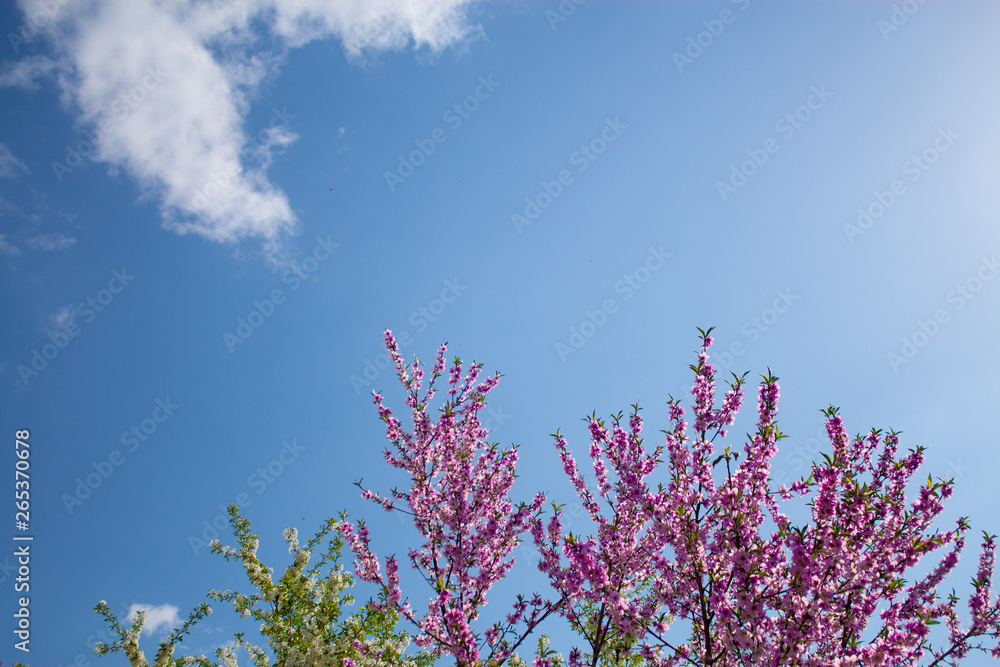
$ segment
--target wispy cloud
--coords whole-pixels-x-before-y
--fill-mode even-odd
[[[40,235],[27,239],[26,244],[29,247],[36,250],[49,251],[57,250],[64,251],[76,243],[77,239],[60,233],[54,233],[50,234]]]
[[[35,89],[39,87],[39,81],[54,75],[59,67],[59,62],[51,57],[36,55],[21,60],[4,63],[0,76],[0,86],[7,87],[18,87],[28,89]]]
[[[8,147],[0,142],[0,178],[12,177],[19,171],[27,172],[27,168],[23,161],[14,156]]]
[[[16,256],[21,254],[21,250],[6,240],[7,236],[6,234],[0,234],[0,254],[11,256]]]
[[[272,244],[296,230],[297,222],[285,192],[268,180],[266,171],[272,152],[281,150],[297,137],[286,127],[259,146],[249,141],[242,127],[251,99],[261,84],[278,70],[287,50],[318,39],[339,38],[349,58],[363,60],[366,54],[412,47],[436,52],[477,36],[478,28],[470,25],[466,12],[471,0],[225,0],[217,2],[137,0],[82,0],[64,5],[45,27],[56,51],[51,58],[26,58],[0,74],[0,85],[30,86],[41,77],[54,75],[94,147],[93,158],[127,170],[160,204],[164,226],[182,234],[193,233],[221,243],[254,237]],[[41,10],[46,0],[21,0],[20,6],[28,17]],[[261,40],[261,24],[277,39]],[[259,51],[261,43],[277,44],[270,53]]]
[[[76,324],[77,310],[72,305],[68,305],[59,309],[50,315],[46,329],[46,333],[57,331],[63,331],[71,328]]]

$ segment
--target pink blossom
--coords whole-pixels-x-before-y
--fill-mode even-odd
[[[637,404],[627,419],[588,417],[590,465],[596,484],[589,486],[566,439],[557,432],[553,440],[563,470],[594,526],[591,535],[566,534],[560,508],[542,518],[543,494],[515,507],[509,499],[518,453],[488,444],[478,414],[499,375],[479,381],[480,365],[465,369],[457,358],[447,372],[448,398],[436,420],[427,414],[435,381],[446,372],[442,344],[422,397],[423,371],[418,362],[406,367],[390,332],[384,336],[412,413],[413,431],[406,431],[376,393],[372,396],[392,447],[385,452],[386,462],[410,475],[410,489],[383,496],[365,489],[362,494],[388,511],[408,511],[425,542],[409,552],[410,563],[433,589],[424,614],[419,617],[400,593],[397,561],[388,557],[383,575],[363,523],[342,528],[359,577],[382,586],[387,604],[420,628],[414,643],[452,656],[460,667],[502,665],[546,616],[560,613],[583,640],[569,651],[568,667],[641,659],[648,666],[852,665],[876,667],[953,664],[976,649],[1000,658],[1000,645],[986,648],[980,638],[1000,639],[1000,604],[990,589],[995,562],[995,537],[985,534],[969,607],[972,622],[966,629],[957,617],[957,596],[940,599],[937,591],[957,563],[969,525],[963,517],[952,530],[931,531],[954,482],[927,480],[907,506],[906,488],[924,460],[922,447],[898,456],[899,433],[876,430],[850,438],[836,407],[825,410],[830,448],[803,479],[773,489],[769,468],[784,435],[778,427],[779,380],[769,370],[757,388],[757,428],[738,448],[726,444],[726,427],[733,425],[744,400],[743,377],[734,376],[719,405],[709,330],[703,332],[693,373],[691,433],[680,401],[669,401],[669,421],[662,443],[648,448],[642,436],[643,422]],[[549,578],[553,599],[519,597],[510,612],[481,633],[475,629],[491,587],[511,571],[514,547],[527,531],[538,550],[538,568]],[[810,521],[798,527],[780,509],[779,503],[809,497]],[[925,556],[944,547],[944,554],[925,576],[909,583],[904,575]],[[931,627],[943,621],[948,639],[944,649],[930,645]],[[547,666],[559,661],[541,643],[533,665]],[[670,635],[677,619],[690,624],[690,636],[678,639]],[[768,517],[778,528],[762,536],[761,528]]]
[[[392,333],[385,331],[386,346],[396,363],[398,377],[408,392],[406,399],[413,421],[413,432],[404,430],[377,392],[372,397],[393,448],[385,451],[386,462],[410,475],[410,490],[403,492],[393,490],[391,500],[364,488],[361,495],[380,504],[386,511],[400,511],[396,502],[404,504],[425,541],[422,548],[408,552],[412,567],[422,575],[434,591],[421,618],[413,612],[401,593],[395,558],[386,558],[386,574],[382,576],[363,523],[359,523],[357,535],[348,523],[343,529],[346,542],[356,555],[355,570],[361,579],[380,585],[386,594],[387,604],[418,627],[417,646],[434,646],[439,653],[450,653],[461,667],[479,664],[481,647],[488,650],[488,659],[499,665],[509,657],[513,648],[552,610],[537,596],[527,603],[521,598],[503,623],[495,623],[483,636],[471,627],[486,604],[488,591],[509,572],[515,561],[511,555],[522,534],[530,529],[545,499],[538,493],[530,504],[513,505],[509,498],[518,457],[516,448],[504,450],[486,441],[488,434],[477,415],[485,405],[485,397],[499,381],[499,374],[478,382],[481,366],[473,363],[463,374],[462,360],[456,359],[447,373],[448,397],[436,421],[427,412],[437,379],[445,373],[445,344],[439,348],[426,391],[421,395],[423,371],[419,362],[405,366]]]

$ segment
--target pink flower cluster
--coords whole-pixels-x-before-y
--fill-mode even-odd
[[[423,370],[418,362],[406,367],[391,332],[385,331],[385,342],[408,394],[405,402],[412,412],[413,431],[408,433],[377,393],[373,397],[393,448],[385,450],[385,461],[411,475],[411,487],[406,491],[392,490],[389,498],[364,489],[362,494],[390,510],[408,511],[425,542],[421,549],[408,552],[411,564],[435,591],[420,619],[407,601],[403,601],[399,585],[398,566],[394,557],[386,558],[386,576],[381,575],[378,559],[371,549],[367,528],[361,522],[356,530],[345,522],[343,530],[345,539],[356,555],[356,572],[361,579],[382,585],[389,604],[420,628],[415,644],[451,654],[462,667],[479,664],[482,649],[486,649],[487,659],[502,664],[521,640],[551,611],[538,595],[527,601],[520,599],[504,623],[497,622],[481,635],[472,629],[493,585],[505,577],[515,562],[510,555],[539,512],[545,497],[538,493],[531,504],[514,507],[509,498],[518,457],[516,449],[503,450],[485,441],[488,433],[477,416],[485,404],[485,396],[499,381],[499,373],[476,384],[482,367],[474,363],[463,376],[462,361],[456,358],[448,373],[448,398],[436,421],[427,412],[435,393],[435,383],[445,370],[445,345],[440,346],[428,385],[422,397]]]
[[[360,578],[383,585],[390,604],[421,628],[417,643],[452,654],[459,666],[501,665],[540,621],[553,612],[564,616],[586,644],[569,652],[569,667],[644,663],[657,666],[692,665],[904,666],[926,658],[929,665],[952,665],[975,649],[1000,657],[1000,644],[988,650],[980,640],[1000,638],[1000,603],[990,593],[996,538],[985,534],[970,603],[971,626],[963,629],[954,594],[941,601],[936,589],[956,565],[969,524],[963,517],[954,530],[927,532],[952,492],[952,481],[928,482],[908,508],[904,489],[923,461],[922,447],[897,458],[898,433],[875,430],[851,440],[835,407],[824,411],[833,452],[790,488],[771,489],[770,464],[782,435],[777,425],[779,387],[770,370],[759,385],[756,430],[739,453],[716,447],[742,406],[744,377],[736,377],[717,408],[715,371],[707,355],[713,338],[703,330],[693,389],[693,433],[689,436],[684,407],[672,399],[664,443],[647,450],[637,405],[625,424],[620,413],[608,424],[594,415],[589,419],[590,455],[595,487],[589,487],[563,435],[555,433],[555,444],[565,472],[596,529],[587,537],[564,533],[560,507],[545,520],[541,515],[542,495],[514,510],[509,500],[517,454],[485,443],[486,433],[476,417],[498,375],[475,386],[480,366],[473,365],[463,380],[457,358],[449,374],[449,400],[435,423],[426,414],[435,379],[443,372],[445,347],[440,348],[428,391],[418,399],[422,373],[418,363],[406,368],[390,332],[385,337],[413,412],[414,432],[406,433],[376,393],[375,400],[396,453],[386,451],[387,462],[410,473],[413,488],[386,498],[365,490],[365,495],[391,510],[404,500],[427,543],[409,559],[436,592],[420,620],[400,598],[396,562],[388,558],[383,578],[363,524],[345,529]],[[529,529],[539,552],[538,568],[550,578],[554,599],[520,599],[504,625],[495,624],[480,637],[472,628],[491,586],[509,573],[519,536]],[[796,527],[779,509],[779,500],[810,497],[811,524]],[[908,585],[902,575],[927,553],[951,546],[928,575]],[[930,627],[944,619],[948,635],[947,647],[935,649],[929,642]],[[682,644],[668,634],[678,619],[690,623],[691,634]],[[556,664],[547,654],[536,658],[535,665]],[[762,537],[766,517],[777,529]]]

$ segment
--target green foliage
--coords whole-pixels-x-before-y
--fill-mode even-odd
[[[265,650],[247,641],[241,633],[236,633],[234,645],[216,649],[217,663],[204,656],[174,656],[175,649],[196,622],[212,613],[206,601],[192,611],[185,623],[160,644],[155,661],[150,665],[137,644],[145,615],[140,611],[128,629],[124,628],[102,600],[94,609],[106,619],[118,640],[112,644],[98,643],[94,650],[97,655],[124,652],[133,667],[179,667],[187,665],[202,667],[237,667],[235,647],[244,647],[256,667],[328,666],[342,667],[345,658],[353,660],[358,667],[426,667],[434,661],[428,653],[405,655],[410,639],[405,632],[397,631],[398,614],[370,604],[343,619],[343,608],[353,604],[353,597],[346,592],[353,586],[353,579],[339,563],[342,544],[337,520],[331,519],[300,549],[295,529],[286,529],[285,534],[293,560],[277,583],[271,580],[272,571],[257,558],[258,537],[252,534],[249,520],[241,516],[236,505],[229,506],[230,521],[239,547],[227,547],[213,540],[211,552],[240,561],[256,591],[249,595],[231,591],[210,590],[208,597],[216,601],[230,603],[241,616],[260,622],[260,629],[274,655],[274,662]],[[321,558],[310,563],[313,551],[325,541],[327,549]]]

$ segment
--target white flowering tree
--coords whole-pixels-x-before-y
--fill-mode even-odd
[[[274,662],[265,650],[246,640],[242,633],[236,633],[234,644],[216,649],[217,662],[205,656],[174,656],[175,649],[195,623],[212,612],[206,601],[191,612],[187,620],[160,644],[154,663],[148,663],[138,645],[145,614],[138,612],[130,627],[124,627],[103,600],[93,608],[107,621],[118,640],[112,644],[98,643],[94,650],[96,655],[124,652],[133,667],[177,667],[188,665],[203,667],[237,667],[236,648],[244,648],[256,667],[426,667],[434,661],[427,653],[405,654],[410,640],[408,634],[396,630],[398,615],[378,605],[368,605],[343,618],[343,608],[353,604],[353,597],[347,592],[353,585],[353,579],[338,562],[343,544],[338,521],[331,518],[304,547],[299,545],[297,531],[291,527],[283,533],[294,559],[277,582],[272,580],[272,571],[257,558],[258,537],[252,534],[249,520],[241,516],[236,505],[231,505],[228,512],[239,548],[223,546],[217,540],[212,542],[212,552],[241,562],[256,592],[248,595],[232,591],[210,591],[208,597],[216,601],[230,603],[240,615],[261,622],[260,630],[274,655]],[[317,560],[313,558],[313,551],[329,536],[326,552]],[[321,577],[324,566],[330,571]]]

